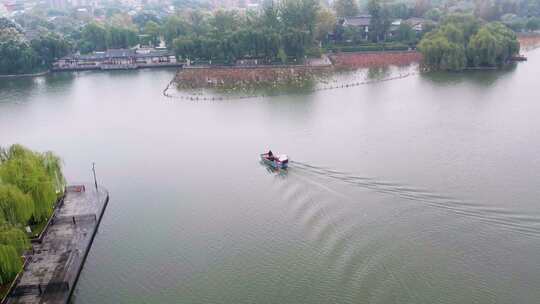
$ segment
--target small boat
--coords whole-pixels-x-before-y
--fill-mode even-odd
[[[289,160],[287,155],[281,154],[283,155],[279,155],[269,156],[268,153],[260,154],[261,160],[263,163],[276,169],[287,169]]]

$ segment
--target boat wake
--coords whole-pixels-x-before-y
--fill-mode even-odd
[[[509,210],[480,205],[461,199],[394,182],[377,179],[291,160],[287,175],[280,176],[274,184],[289,209],[287,214],[304,232],[308,246],[319,256],[328,275],[337,279],[337,286],[354,290],[343,303],[387,303],[389,298],[397,296],[410,303],[430,303],[429,299],[422,299],[422,295],[417,290],[418,286],[429,285],[433,279],[429,270],[421,271],[425,265],[437,265],[437,259],[445,259],[444,253],[428,256],[433,260],[425,261],[426,256],[416,254],[420,247],[432,250],[433,240],[439,240],[442,231],[469,231],[465,228],[474,222],[484,224],[493,234],[502,231],[521,234],[537,239],[540,235],[540,217],[516,213]],[[417,225],[409,208],[382,208],[377,211],[363,205],[355,209],[355,204],[377,204],[379,197],[376,201],[354,196],[353,192],[336,190],[343,186],[351,186],[390,196],[394,196],[415,203],[412,207],[418,207],[420,218],[427,212],[435,217],[427,220],[437,225]],[[474,296],[491,298],[494,291],[487,287],[482,291],[475,290]],[[457,215],[453,217],[445,217],[431,211],[423,206]],[[486,231],[480,230],[476,233],[481,239]],[[414,225],[412,230],[406,229],[410,225]]]
[[[349,173],[296,161],[291,161],[291,165],[297,170],[308,174],[314,176],[331,179],[351,185],[371,190],[380,193],[397,196],[404,199],[422,203],[426,205],[459,215],[472,218],[478,221],[497,226],[504,229],[537,237],[540,236],[540,217],[522,214],[507,209],[496,207],[483,206],[452,197],[397,183],[378,180],[370,177],[354,175]]]

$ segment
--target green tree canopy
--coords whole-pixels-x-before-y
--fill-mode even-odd
[[[336,15],[329,9],[320,9],[317,15],[316,32],[315,37],[318,41],[322,41],[326,40],[328,34],[334,31],[336,27],[337,21]]]
[[[88,53],[94,51],[102,51],[106,50],[107,31],[106,31],[105,27],[99,24],[93,22],[84,26],[81,33],[82,41],[80,47],[82,53]]]
[[[519,52],[519,45],[515,33],[499,22],[495,22],[486,25],[480,28],[478,32],[471,37],[468,47],[468,56],[473,66],[494,66],[506,62],[510,57]]]
[[[53,32],[48,31],[41,34],[38,38],[31,41],[31,45],[34,50],[38,56],[38,60],[46,67],[50,67],[54,61],[66,55],[71,51],[72,47],[71,43],[69,42],[61,36]]]
[[[418,45],[418,49],[423,53],[425,65],[433,69],[452,70],[462,70],[467,67],[490,66],[501,65],[508,61],[510,57],[520,52],[516,34],[504,25],[498,22],[490,23],[481,26],[477,20],[472,19],[468,16],[460,16],[451,16],[445,19],[442,26],[435,30],[426,34]]]
[[[51,152],[40,153],[34,152],[19,145],[14,145],[7,149],[0,149],[0,285],[10,282],[22,268],[21,255],[30,245],[26,233],[22,230],[31,220],[42,221],[48,218],[52,212],[52,206],[56,199],[57,192],[62,191],[65,183],[61,168],[60,159]]]
[[[0,264],[0,284],[6,284],[12,281],[15,277],[22,267],[22,263],[21,258],[14,246],[2,245],[0,243],[0,261],[2,261]]]
[[[24,193],[28,194],[33,200],[34,204],[33,219],[38,222],[45,220],[50,214],[56,199],[59,184],[63,182],[63,178],[59,159],[52,156],[52,154],[42,154],[31,151],[19,145],[13,145],[8,150],[6,159],[0,164],[0,178],[3,183],[13,185],[17,187]]]
[[[145,25],[143,30],[144,34],[148,35],[152,44],[153,45],[157,45],[159,44],[159,40],[161,29],[158,23],[157,23],[153,21],[148,21]]]
[[[174,15],[168,18],[167,18],[163,26],[163,32],[164,38],[168,46],[172,45],[173,40],[180,36],[184,36],[190,34],[191,31],[189,23],[182,17]]]
[[[15,74],[30,73],[35,70],[39,63],[38,56],[32,48],[30,44],[19,31],[12,27],[8,27],[0,30],[0,74]]]
[[[370,38],[373,42],[377,42],[385,39],[386,34],[391,25],[391,21],[389,17],[387,9],[383,7],[380,0],[369,0],[368,5],[368,10],[371,17],[369,28],[369,32]]]
[[[34,203],[31,197],[20,190],[16,186],[7,184],[0,184],[0,211],[7,222],[12,225],[24,225],[29,221],[34,212]]]

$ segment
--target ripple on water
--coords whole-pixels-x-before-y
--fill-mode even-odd
[[[438,298],[430,293],[418,293],[416,289],[429,290],[437,290],[455,279],[471,282],[470,286],[481,287],[481,291],[467,290],[466,298],[472,301],[491,299],[495,301],[495,292],[485,279],[476,277],[474,273],[468,272],[466,264],[459,264],[459,252],[455,254],[451,259],[464,269],[458,277],[445,277],[431,278],[432,274],[444,275],[445,271],[433,272],[427,267],[436,261],[419,261],[415,254],[415,244],[424,243],[422,248],[426,248],[425,242],[432,239],[432,235],[446,234],[448,229],[458,229],[455,227],[470,227],[470,222],[485,223],[488,228],[475,232],[478,238],[487,239],[494,229],[516,233],[521,233],[537,238],[540,234],[540,218],[534,215],[524,214],[503,208],[486,206],[447,195],[390,181],[381,180],[308,164],[292,162],[288,176],[280,182],[279,190],[284,201],[288,206],[288,216],[300,226],[307,240],[311,243],[324,259],[324,266],[338,277],[340,286],[345,286],[356,291],[347,295],[347,299],[340,297],[341,301],[350,302],[386,303],[390,302],[431,303]],[[403,205],[404,201],[417,202],[391,216],[387,213],[375,218],[361,216],[354,210],[364,208],[354,198],[332,188],[331,181],[336,182],[342,187],[357,187],[369,190],[379,194],[397,196],[403,199],[403,202],[392,200],[392,204]],[[451,217],[440,215],[436,225],[419,225],[415,235],[396,233],[396,225],[416,225],[401,219],[413,216],[417,213],[437,211],[450,212],[459,217]],[[418,257],[433,256],[445,260],[445,255],[419,254]],[[468,289],[467,283],[456,285],[463,289]],[[384,203],[388,200],[382,200],[371,204]],[[453,295],[459,290],[447,291]],[[431,246],[446,247],[441,245],[430,244]],[[385,220],[384,225],[376,221]],[[434,209],[427,209],[422,206],[428,206]]]
[[[392,182],[383,181],[379,181],[373,178],[362,176],[355,176],[351,174],[323,167],[315,166],[298,162],[293,162],[294,166],[308,174],[322,178],[335,180],[355,186],[360,187],[384,194],[395,195],[408,200],[417,202],[462,216],[471,217],[483,223],[495,225],[502,229],[528,235],[532,237],[540,237],[540,217],[532,215],[523,214],[506,209],[488,207],[463,200],[417,188]]]

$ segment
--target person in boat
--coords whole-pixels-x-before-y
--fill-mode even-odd
[[[270,160],[274,160],[274,156],[271,150],[269,150],[269,152],[267,154],[267,158]]]

